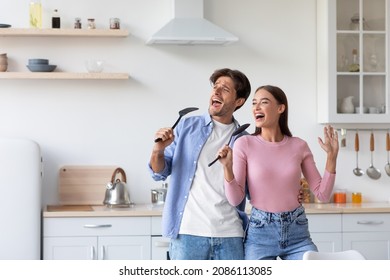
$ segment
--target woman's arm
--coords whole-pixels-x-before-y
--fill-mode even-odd
[[[221,157],[220,161],[223,166],[225,182],[225,193],[228,200],[231,205],[236,206],[240,204],[245,197],[245,184],[246,180],[239,180],[245,183],[240,183],[236,179],[235,174],[233,170],[233,150],[228,146],[224,146],[218,153]],[[247,175],[242,175],[240,171],[237,178],[240,178]],[[240,168],[240,163],[235,161],[236,167]]]

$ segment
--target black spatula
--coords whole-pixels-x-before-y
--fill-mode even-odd
[[[187,114],[193,111],[198,110],[198,108],[194,107],[189,107],[184,109],[180,111],[179,112],[179,117],[176,121],[172,127],[173,130],[179,122],[182,117]],[[157,138],[156,140],[155,138],[155,142],[159,142],[163,140],[161,138]]]
[[[233,137],[241,133],[248,128],[250,124],[245,124],[241,126],[236,129],[232,134],[227,144],[228,145],[229,145]],[[219,155],[217,158],[208,164],[209,167],[215,163],[215,162],[221,158]]]

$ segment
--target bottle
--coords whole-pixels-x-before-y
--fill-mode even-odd
[[[79,18],[75,18],[74,29],[81,29],[82,27],[81,19]]]
[[[301,188],[303,195],[302,202],[305,203],[310,203],[311,201],[311,195],[309,185],[306,179],[305,178],[301,178],[300,182]]]
[[[42,28],[42,5],[40,0],[31,0],[29,7],[29,17],[30,27],[35,28]]]
[[[354,48],[352,51],[352,63],[349,67],[349,72],[358,72],[360,71],[360,67],[359,65],[357,49]]]
[[[57,29],[61,27],[61,20],[57,9],[55,9],[52,17],[52,28],[57,28]]]
[[[351,30],[359,30],[360,28],[360,20],[359,13],[355,13],[351,18],[350,27]]]

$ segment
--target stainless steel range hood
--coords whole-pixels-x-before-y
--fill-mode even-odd
[[[149,44],[167,44],[190,45],[226,45],[238,41],[237,37],[218,26],[203,18],[203,0],[173,0],[173,19],[171,20],[151,37],[146,43]]]

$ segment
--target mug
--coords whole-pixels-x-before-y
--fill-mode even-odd
[[[372,114],[378,114],[380,111],[381,110],[377,107],[369,107],[369,113]]]

